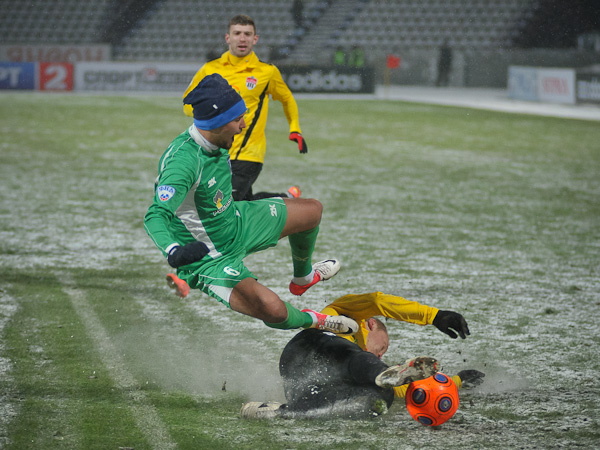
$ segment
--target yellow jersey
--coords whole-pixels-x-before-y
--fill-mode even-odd
[[[358,344],[361,349],[366,350],[366,343],[369,330],[366,324],[366,319],[379,316],[421,325],[431,324],[440,309],[408,300],[401,297],[377,292],[367,294],[347,295],[339,298],[322,310],[322,314],[335,315],[345,315],[355,320],[359,325],[359,331],[353,336],[338,335]],[[404,397],[409,385],[394,387],[394,393],[396,397]],[[460,389],[462,382],[458,376],[451,377]]]
[[[247,112],[244,118],[247,126],[240,134],[236,135],[229,153],[232,160],[239,160],[264,163],[266,148],[266,139],[265,130],[267,122],[269,102],[269,96],[282,103],[284,112],[289,125],[289,132],[301,132],[298,107],[291,91],[283,79],[279,70],[276,66],[260,61],[254,51],[245,57],[236,57],[227,50],[222,56],[203,65],[195,75],[183,95],[184,98],[205,76],[216,73],[224,77],[229,83],[242,97],[247,107]],[[193,118],[193,111],[191,105],[184,105],[184,113]]]

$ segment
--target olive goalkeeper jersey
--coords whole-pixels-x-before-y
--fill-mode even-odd
[[[232,199],[231,174],[227,150],[214,147],[203,138],[193,124],[190,128],[175,138],[159,160],[158,175],[155,185],[155,193],[153,201],[144,218],[145,229],[156,245],[166,255],[175,245],[182,245],[197,240],[206,243],[213,258],[220,256],[221,252],[231,247],[238,231],[237,210]]]
[[[291,91],[283,79],[277,66],[260,61],[254,51],[245,57],[236,57],[227,50],[222,56],[203,65],[193,78],[183,96],[184,97],[207,75],[217,73],[224,77],[228,82],[242,97],[248,110],[244,117],[247,127],[239,134],[235,136],[233,145],[229,151],[232,160],[239,160],[264,163],[266,148],[266,138],[265,131],[269,106],[269,96],[282,103],[284,113],[287,119],[290,132],[301,132],[298,107]],[[191,105],[184,105],[184,113],[191,117],[193,113]]]

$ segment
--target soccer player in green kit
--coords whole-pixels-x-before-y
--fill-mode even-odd
[[[291,249],[294,275],[289,287],[291,294],[299,295],[318,282],[330,279],[339,271],[340,266],[337,260],[331,259],[312,264],[311,259],[315,244],[322,212],[322,204],[314,199],[274,197],[260,200],[235,202],[232,197],[231,173],[228,152],[235,136],[245,128],[244,115],[247,109],[240,95],[217,73],[204,78],[184,99],[184,103],[193,106],[194,123],[184,132],[174,139],[160,159],[154,199],[146,214],[144,221],[146,231],[172,267],[177,268],[177,275],[193,288],[199,289],[235,311],[261,320],[269,327],[281,329],[316,328],[341,334],[354,334],[358,329],[356,322],[348,317],[322,314],[311,310],[300,310],[280,298],[276,293],[259,283],[253,273],[244,265],[243,260],[247,255],[275,246],[280,238],[288,237]]]

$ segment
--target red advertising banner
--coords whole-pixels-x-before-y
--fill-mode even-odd
[[[73,83],[74,75],[73,65],[68,63],[58,63],[54,62],[50,63],[46,62],[41,62],[39,65],[39,90],[54,91],[69,91],[73,90]]]

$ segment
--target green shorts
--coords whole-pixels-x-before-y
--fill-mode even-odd
[[[186,281],[192,288],[199,289],[229,307],[229,299],[234,286],[245,278],[258,278],[243,264],[243,259],[249,255],[276,245],[286,222],[287,216],[287,208],[282,198],[277,197],[257,200],[236,202],[235,205],[239,212],[239,226],[238,237],[234,246],[215,259],[205,258],[197,263],[187,266],[185,270],[178,271],[178,276]]]

